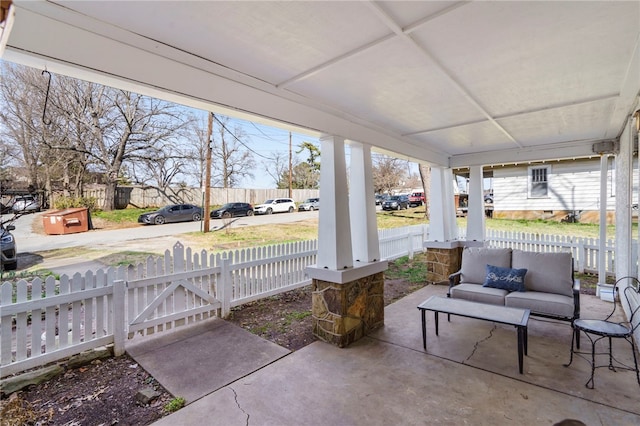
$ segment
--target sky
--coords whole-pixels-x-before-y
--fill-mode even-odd
[[[289,131],[244,120],[228,117],[230,121],[229,129],[233,130],[236,126],[241,127],[245,136],[242,140],[254,153],[254,157],[256,164],[253,177],[244,179],[238,187],[242,188],[263,189],[276,187],[274,180],[266,173],[264,163],[269,161],[265,157],[273,157],[274,153],[278,152],[288,157],[289,149]],[[294,158],[298,157],[299,161],[305,161],[308,151],[296,153],[303,142],[311,142],[320,148],[320,141],[316,138],[291,132],[291,144]],[[417,163],[408,162],[407,166],[411,174],[418,175],[418,167]],[[465,179],[459,180],[459,186],[461,190],[466,191]],[[350,162],[348,145],[345,151],[347,168]],[[489,189],[491,185],[490,180],[484,179],[484,189]],[[207,112],[202,111],[205,122]]]
[[[256,189],[275,188],[276,184],[271,176],[268,175],[265,170],[265,163],[269,162],[268,158],[273,157],[276,152],[280,153],[288,159],[289,151],[289,131],[252,122],[236,118],[228,117],[229,121],[227,126],[229,130],[233,131],[235,127],[240,127],[245,137],[240,140],[253,152],[253,156],[256,164],[253,173],[253,177],[243,179],[239,187]],[[295,152],[300,150],[300,145],[304,142],[310,142],[319,147],[320,143],[318,139],[313,137],[291,132],[291,144],[294,161],[297,156],[300,161],[304,161],[307,157],[307,150],[298,154]],[[200,111],[203,118],[203,123],[207,121],[207,111]],[[214,120],[214,126],[218,125]]]
[[[227,127],[232,131],[236,126],[241,127],[245,137],[241,139],[244,143],[254,154],[256,166],[253,172],[254,176],[250,178],[245,178],[238,187],[260,189],[277,187],[274,181],[266,172],[264,163],[269,161],[267,157],[273,157],[276,152],[280,153],[288,159],[289,149],[289,131],[278,128],[231,117],[227,117],[230,121]],[[296,157],[301,161],[305,161],[308,155],[308,151],[297,153],[300,149],[300,145],[304,142],[310,142],[320,148],[320,142],[318,138],[291,132],[291,143],[294,161]],[[412,174],[417,175],[418,171],[417,163],[408,162],[407,166]],[[198,114],[202,114],[202,123],[207,121],[207,111],[198,111]],[[348,144],[345,150],[347,168],[350,161]]]

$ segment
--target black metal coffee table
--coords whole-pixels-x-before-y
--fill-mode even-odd
[[[443,313],[493,322],[516,326],[517,332],[519,373],[523,375],[523,354],[527,355],[527,327],[530,314],[530,310],[526,309],[514,308],[497,305],[486,304],[439,296],[432,296],[417,307],[421,311],[423,346],[426,351],[426,326],[425,311],[434,311],[435,329],[435,334],[438,335],[438,314]]]

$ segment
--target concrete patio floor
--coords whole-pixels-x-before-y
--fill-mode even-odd
[[[253,354],[266,360],[258,369],[253,361],[226,384],[216,383],[216,366],[209,367],[208,374],[198,373],[191,386],[202,388],[213,382],[215,386],[177,412],[158,421],[155,425],[414,425],[436,424],[505,425],[551,425],[567,418],[580,420],[588,425],[640,425],[640,388],[632,371],[611,372],[606,368],[596,369],[595,390],[585,388],[591,369],[585,360],[577,357],[569,368],[562,366],[569,360],[571,331],[568,323],[532,318],[529,323],[528,355],[524,361],[524,374],[518,374],[515,328],[455,316],[450,323],[441,315],[440,336],[435,336],[432,313],[427,313],[427,352],[422,349],[421,321],[417,305],[433,294],[446,295],[446,286],[428,286],[385,308],[385,326],[347,348],[340,349],[324,342],[316,342],[296,352],[267,349],[273,356],[265,356],[265,344],[257,341],[255,347],[244,346],[241,354],[235,352],[239,364]],[[581,295],[582,317],[604,318],[613,306],[592,296]],[[200,353],[199,345],[211,344],[211,336],[206,333],[207,341],[192,336],[177,345],[183,351]],[[614,356],[632,366],[632,354],[628,342],[614,342]],[[174,359],[165,344],[163,360]],[[148,358],[153,358],[153,350],[144,352]],[[184,359],[183,368],[189,369],[188,359]],[[583,337],[583,350],[589,341]],[[170,390],[170,379],[164,385]],[[247,333],[238,327],[237,333]]]

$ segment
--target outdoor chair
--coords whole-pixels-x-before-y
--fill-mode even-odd
[[[634,337],[634,331],[640,326],[640,281],[634,277],[629,276],[618,279],[613,287],[613,311],[604,319],[578,319],[573,322],[574,333],[572,333],[571,355],[569,363],[563,365],[567,367],[571,365],[574,354],[580,356],[591,364],[591,375],[585,386],[590,389],[594,389],[594,374],[596,368],[607,367],[614,372],[618,369],[635,371],[637,380],[640,385],[640,373],[638,367]],[[612,352],[612,342],[614,338],[621,338],[629,342],[633,353],[634,367],[626,365],[615,358]],[[610,321],[616,310],[617,298],[623,303],[620,293],[620,287],[625,281],[628,285],[623,288],[624,301],[627,305],[631,313],[628,320],[619,323]],[[589,352],[580,352],[580,333],[585,333],[591,343],[590,359],[588,358]],[[608,352],[596,352],[596,344],[602,339],[608,339]],[[609,360],[608,364],[596,365],[596,355],[608,355]],[[636,302],[637,308],[633,308],[632,301]],[[577,347],[574,349],[574,342]]]

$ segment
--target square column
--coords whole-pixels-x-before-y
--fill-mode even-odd
[[[441,242],[446,241],[456,240],[458,236],[455,207],[454,206],[453,181],[453,174],[450,168],[446,168],[431,166],[431,187],[430,200],[431,204],[430,213],[430,219],[429,240]]]
[[[345,157],[345,148],[344,139],[331,136],[324,136],[320,139],[321,147],[320,195],[322,207],[319,211],[317,267],[333,270],[347,269],[353,267],[351,233],[349,219],[349,199]]]
[[[343,139],[331,136],[321,137],[321,164],[320,195],[322,207],[319,211],[319,230],[317,264],[306,268],[306,272],[312,279],[313,292],[312,299],[313,333],[319,339],[340,347],[346,347],[384,324],[384,272],[387,268],[387,261],[379,261],[379,246],[375,208],[370,147],[354,142],[351,151],[351,182],[347,181]]]
[[[317,279],[313,280],[312,306],[313,324],[313,333],[318,339],[335,345],[339,347],[345,347],[365,336],[372,331],[384,325],[384,272],[379,272],[358,279],[341,284]]]
[[[371,154],[370,146],[355,142],[351,142],[350,188],[349,203],[354,262],[373,262],[380,260],[379,243],[376,215]]]
[[[469,200],[467,220],[467,234],[466,239],[470,241],[485,241],[485,217],[484,204],[483,181],[483,171],[481,166],[470,166],[469,187]]]

